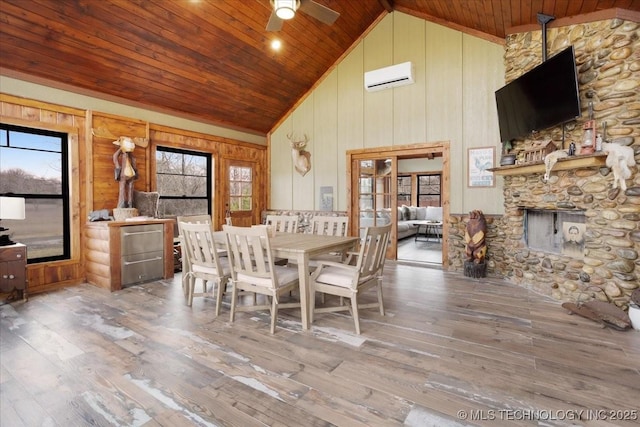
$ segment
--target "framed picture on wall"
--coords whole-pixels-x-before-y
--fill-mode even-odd
[[[468,187],[491,187],[495,186],[495,180],[493,172],[487,170],[494,167],[495,161],[495,147],[480,147],[476,148],[468,148]]]

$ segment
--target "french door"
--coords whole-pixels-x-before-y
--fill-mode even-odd
[[[450,145],[448,141],[439,142],[386,147],[377,147],[361,149],[348,150],[346,162],[347,167],[348,185],[347,192],[349,201],[348,210],[351,225],[350,234],[355,235],[368,226],[378,226],[392,223],[391,237],[387,254],[387,259],[397,259],[397,218],[398,192],[398,160],[442,157],[442,170],[440,178],[441,198],[444,219],[449,217],[450,160]],[[443,227],[442,260],[443,268],[448,268],[448,229]]]
[[[366,227],[386,225],[390,223],[395,223],[394,206],[395,195],[397,191],[394,164],[396,158],[381,158],[359,159],[353,160],[352,168],[354,172],[352,176],[356,181],[352,187],[356,190],[354,194],[352,217],[352,222],[355,226],[354,235],[356,231],[361,235]],[[396,239],[391,239],[388,254],[395,254]],[[396,233],[395,224],[392,228],[392,236]]]

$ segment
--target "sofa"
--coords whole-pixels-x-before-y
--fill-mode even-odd
[[[442,207],[422,207],[406,206],[398,207],[397,216],[398,220],[397,229],[397,236],[398,240],[413,236],[418,232],[418,226],[413,224],[416,220],[421,220],[442,221]],[[360,219],[360,226],[364,227],[373,225],[373,212],[367,211],[362,211]],[[387,224],[391,221],[390,210],[385,210],[377,212],[377,225],[383,225]],[[442,235],[442,229],[438,230]]]

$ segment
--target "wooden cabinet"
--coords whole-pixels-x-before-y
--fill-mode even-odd
[[[157,219],[141,221],[111,221],[87,223],[85,228],[86,242],[86,266],[87,282],[112,291],[119,290],[124,286],[146,281],[171,278],[174,274],[173,249],[173,233],[174,221]]]
[[[26,265],[27,259],[26,245],[19,243],[0,247],[0,291],[4,293],[12,292],[16,290],[19,291],[23,299],[27,299]]]

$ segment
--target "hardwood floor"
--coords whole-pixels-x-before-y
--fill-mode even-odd
[[[0,426],[247,426],[270,425],[293,426],[352,426],[567,425],[617,426],[638,425],[640,385],[640,332],[603,329],[589,320],[567,314],[558,303],[499,280],[467,278],[440,270],[387,263],[385,270],[385,318],[375,309],[361,311],[362,336],[355,335],[351,317],[338,313],[316,315],[312,331],[302,331],[298,310],[281,310],[276,334],[269,334],[269,313],[238,313],[234,324],[228,323],[228,304],[219,318],[214,318],[215,300],[196,298],[191,309],[185,305],[179,274],[172,280],[148,283],[112,293],[88,284],[34,296],[27,301],[0,306]],[[625,416],[628,420],[612,420],[611,415]]]

